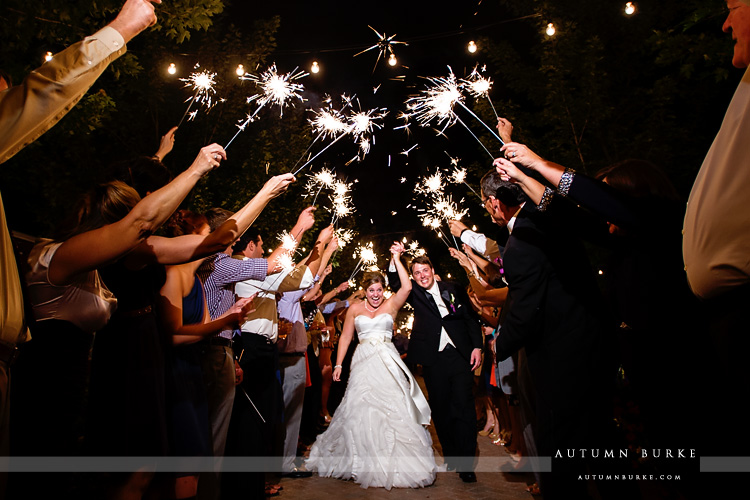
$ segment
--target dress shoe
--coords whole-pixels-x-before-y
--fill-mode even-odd
[[[307,478],[312,476],[312,471],[302,470],[295,467],[292,471],[286,472],[281,474],[281,477],[288,478]]]
[[[459,476],[463,482],[468,483],[478,482],[477,481],[476,474],[473,472],[459,472]]]

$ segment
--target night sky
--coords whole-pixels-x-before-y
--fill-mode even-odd
[[[477,5],[470,2],[458,2],[449,9],[441,9],[434,1],[362,3],[355,6],[349,2],[294,2],[236,5],[237,19],[281,15],[281,27],[277,35],[278,46],[272,58],[281,71],[290,71],[297,65],[308,70],[313,60],[320,62],[321,72],[301,80],[305,87],[306,106],[312,107],[325,93],[336,97],[343,93],[357,96],[363,110],[383,107],[390,110],[381,129],[376,132],[374,145],[363,161],[343,166],[326,153],[322,158],[351,182],[356,180],[353,196],[358,213],[366,222],[373,221],[377,232],[400,231],[420,226],[412,210],[406,208],[413,200],[413,188],[418,177],[450,166],[450,157],[461,157],[461,165],[476,159],[490,165],[489,158],[463,129],[458,124],[446,132],[447,138],[436,135],[436,130],[410,125],[411,135],[393,128],[404,124],[397,116],[407,98],[425,87],[423,76],[447,76],[449,64],[458,77],[465,76],[478,64],[482,64],[481,51],[471,55],[467,50],[467,42],[486,32],[473,29],[481,22],[496,19],[497,7],[478,5],[482,16],[475,16]],[[394,50],[399,62],[396,67],[389,66],[383,58],[375,65],[379,51],[375,49],[355,57],[356,53],[376,43],[379,37],[368,26],[409,45],[394,44]],[[340,156],[344,162],[352,158],[356,148],[345,139]],[[465,186],[454,192],[469,199],[473,195]],[[475,122],[472,127],[478,133],[482,126]],[[407,155],[402,153],[417,145]],[[514,29],[529,29],[526,25]]]

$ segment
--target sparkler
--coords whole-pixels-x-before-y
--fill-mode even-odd
[[[371,241],[365,246],[360,245],[352,256],[355,258],[359,255],[359,260],[349,278],[349,282],[351,283],[355,276],[361,269],[365,265],[376,266],[377,262],[377,256],[373,249],[373,243]]]
[[[353,56],[355,57],[371,50],[378,49],[378,56],[372,71],[374,72],[382,56],[385,59],[386,53],[390,56],[395,56],[392,45],[398,44],[407,45],[407,43],[394,40],[396,34],[389,37],[385,33],[381,34],[371,26],[367,26],[376,33],[379,39],[377,43]]]
[[[387,111],[383,108],[378,108],[366,111],[361,111],[354,113],[348,118],[346,131],[340,134],[325,147],[292,173],[296,175],[325,151],[342,138],[350,134],[354,137],[354,142],[360,144],[360,150],[366,154],[369,150],[369,142],[363,143],[363,139],[368,139],[375,129],[382,128],[382,124],[376,122],[387,116]]]
[[[258,75],[246,74],[240,77],[241,80],[250,80],[262,89],[262,93],[247,98],[248,103],[255,101],[257,105],[256,110],[237,125],[238,130],[224,148],[226,150],[234,140],[246,127],[266,104],[277,104],[280,109],[280,117],[283,117],[283,109],[297,98],[301,103],[305,99],[299,94],[304,90],[304,86],[296,81],[309,75],[307,72],[294,70],[284,75],[279,75],[275,62],[268,70]]]
[[[425,77],[429,83],[427,88],[422,91],[421,95],[409,98],[406,102],[407,110],[419,121],[422,126],[426,126],[435,119],[438,125],[444,124],[443,129],[437,132],[442,135],[448,127],[458,122],[474,137],[490,156],[495,157],[454,111],[454,106],[459,105],[469,113],[490,131],[493,136],[504,146],[505,142],[465,104],[461,88],[469,85],[469,83],[462,85],[457,79],[449,66],[449,77]],[[480,90],[483,85],[477,85]]]
[[[338,220],[354,213],[354,207],[351,203],[351,198],[349,195],[351,184],[348,184],[342,181],[336,181],[333,186],[332,207],[330,210],[332,213],[331,225],[335,225],[338,221]]]
[[[405,253],[413,257],[417,257],[425,254],[427,252],[422,248],[420,247],[417,240],[413,240],[406,245]]]
[[[489,96],[489,91],[493,83],[490,78],[486,78],[480,75],[476,67],[475,67],[469,77],[461,80],[461,86],[467,90],[473,97],[477,98],[486,97],[496,118],[499,118],[495,108]]]
[[[317,187],[317,191],[314,197],[312,204],[314,206],[319,194],[324,187],[332,188],[335,181],[336,180],[331,170],[323,168],[318,172],[311,176],[310,180],[306,186],[309,194]]]
[[[189,104],[178,124],[180,126],[190,111],[191,107],[195,102],[204,105],[208,108],[212,107],[213,103],[213,95],[216,93],[214,87],[216,83],[215,79],[216,73],[205,71],[192,73],[188,78],[182,78],[179,80],[185,82],[185,87],[194,89],[194,94],[189,99]],[[191,114],[191,120],[195,117],[196,111],[195,114]],[[196,69],[200,66],[197,64]]]
[[[355,232],[349,229],[334,228],[334,233],[337,239],[339,244],[339,248],[342,248],[352,241],[355,235]]]
[[[462,183],[468,187],[475,195],[481,199],[481,197],[474,189],[471,185],[466,182],[466,169],[458,167],[458,159],[450,156],[446,153],[451,160],[451,163],[454,168],[449,177],[450,181],[457,184]]]

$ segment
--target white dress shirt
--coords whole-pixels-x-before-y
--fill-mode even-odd
[[[441,296],[437,280],[435,280],[430,288],[425,290],[432,295],[438,307],[441,317],[446,317],[449,313],[447,306]],[[443,351],[448,344],[452,345],[455,349],[455,345],[447,333],[444,327],[441,330],[439,345],[439,351]]]

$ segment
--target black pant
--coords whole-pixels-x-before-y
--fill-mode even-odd
[[[428,393],[429,402],[436,431],[445,457],[449,466],[455,466],[458,471],[472,471],[477,447],[476,434],[477,419],[473,394],[473,372],[468,361],[461,356],[456,349],[449,345],[442,351],[438,353],[437,362],[429,366],[423,366],[423,374]]]
[[[276,345],[268,342],[264,336],[243,332],[240,341],[236,343],[234,350],[237,355],[242,354],[240,365],[244,371],[243,382],[237,388],[227,439],[226,452],[228,456],[268,457],[278,455],[275,445],[280,428],[282,402],[281,387],[278,377],[278,353]],[[237,499],[248,500],[265,498],[264,489],[264,473],[257,471],[246,473],[227,473],[222,475],[222,499]],[[267,463],[269,469],[280,470],[280,458],[278,464]]]

